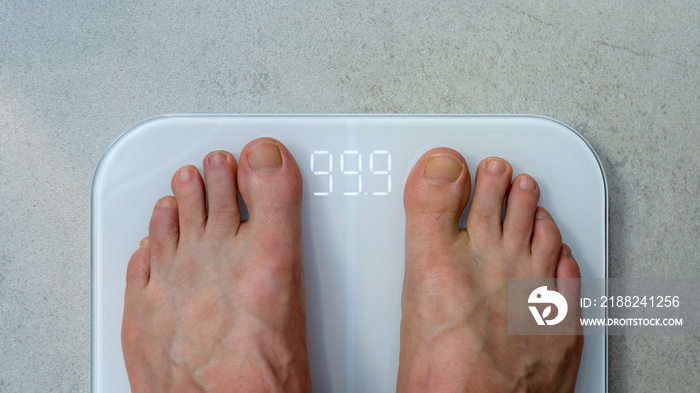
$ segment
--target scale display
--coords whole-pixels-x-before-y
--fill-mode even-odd
[[[607,188],[602,166],[588,143],[571,128],[555,120],[537,116],[497,115],[173,115],[150,118],[131,127],[112,144],[99,163],[92,184],[92,392],[100,393],[129,391],[129,384],[122,356],[120,333],[127,261],[147,232],[153,206],[160,196],[171,195],[170,181],[177,168],[190,163],[202,170],[202,158],[212,150],[228,150],[238,159],[242,146],[261,135],[276,138],[288,148],[300,167],[304,183],[303,207],[303,247],[307,318],[307,337],[313,387],[315,392],[389,392],[395,390],[399,355],[400,300],[403,280],[405,219],[402,199],[404,185],[410,171],[422,154],[434,147],[451,147],[465,156],[473,180],[478,163],[488,156],[499,156],[511,162],[513,174],[528,173],[537,180],[541,190],[540,204],[553,215],[565,241],[573,250],[584,278],[605,278],[607,274]],[[605,336],[586,336],[576,392],[607,392],[607,341]],[[464,228],[466,213],[459,222]]]

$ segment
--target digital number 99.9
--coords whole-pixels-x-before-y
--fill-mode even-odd
[[[386,150],[373,150],[368,159],[369,172],[365,174],[365,184],[363,184],[363,156],[358,150],[345,150],[340,154],[339,163],[340,175],[340,185],[336,184],[335,188],[343,188],[342,194],[348,196],[368,195],[383,196],[389,195],[391,191],[391,154]],[[310,171],[314,175],[318,189],[313,192],[313,196],[330,196],[334,190],[334,180],[339,180],[334,175],[334,156],[330,151],[318,150],[310,154]]]

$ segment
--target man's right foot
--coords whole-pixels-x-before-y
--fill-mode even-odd
[[[574,392],[583,344],[583,336],[508,335],[508,310],[503,298],[510,278],[580,278],[579,268],[568,246],[562,244],[560,233],[550,214],[537,204],[540,191],[534,178],[522,174],[511,183],[512,167],[500,158],[489,158],[481,162],[477,170],[474,195],[465,229],[458,229],[458,222],[470,196],[470,178],[464,158],[454,150],[439,147],[428,152],[416,164],[407,181],[404,197],[406,216],[406,265],[402,301],[401,346],[397,392]],[[577,296],[581,286],[563,283],[557,291]],[[501,222],[503,202],[507,195],[506,218]]]

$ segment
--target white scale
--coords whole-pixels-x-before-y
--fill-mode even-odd
[[[92,392],[100,393],[129,391],[129,385],[122,355],[120,333],[127,262],[147,232],[153,206],[159,197],[172,194],[170,183],[173,173],[182,165],[193,164],[201,169],[202,158],[213,149],[229,150],[237,159],[243,146],[260,135],[280,139],[295,157],[303,176],[303,243],[309,354],[313,387],[315,392],[395,392],[399,353],[400,304],[404,266],[404,210],[402,200],[404,184],[411,169],[421,155],[433,147],[448,146],[460,152],[467,160],[473,181],[478,162],[489,156],[499,156],[511,162],[515,175],[526,172],[536,178],[541,188],[540,204],[550,211],[579,262],[583,278],[605,278],[607,274],[607,188],[603,168],[591,146],[574,130],[557,121],[539,116],[387,115],[175,115],[150,118],[131,127],[112,144],[99,163],[92,185]],[[607,392],[607,338],[603,335],[585,337],[584,350],[576,392]]]

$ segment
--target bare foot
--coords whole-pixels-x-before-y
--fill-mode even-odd
[[[467,220],[466,230],[458,228],[458,221],[470,195],[470,179],[464,158],[454,150],[439,147],[426,153],[415,166],[407,181],[404,197],[407,218],[406,239],[406,268],[402,299],[401,348],[397,391],[405,392],[574,392],[584,336],[508,335],[507,287],[509,278],[521,277],[562,278],[580,278],[579,268],[567,245],[562,245],[560,233],[550,214],[538,205],[539,188],[532,176],[520,175],[511,184],[512,168],[506,161],[496,158],[483,160],[477,170],[474,196]],[[501,221],[503,202],[508,194],[505,220]],[[579,286],[566,290],[579,292]]]
[[[302,179],[296,163],[286,148],[279,142],[269,138],[262,138],[249,143],[242,151],[239,166],[230,152],[211,152],[204,160],[204,171],[207,183],[206,190],[198,170],[192,166],[186,166],[177,171],[172,180],[173,195],[161,198],[155,206],[148,235],[129,261],[122,331],[122,346],[132,391],[137,392],[264,392],[298,392],[311,390],[306,340],[303,276],[301,254],[301,213]],[[248,221],[241,223],[237,197],[238,188],[251,216]]]

